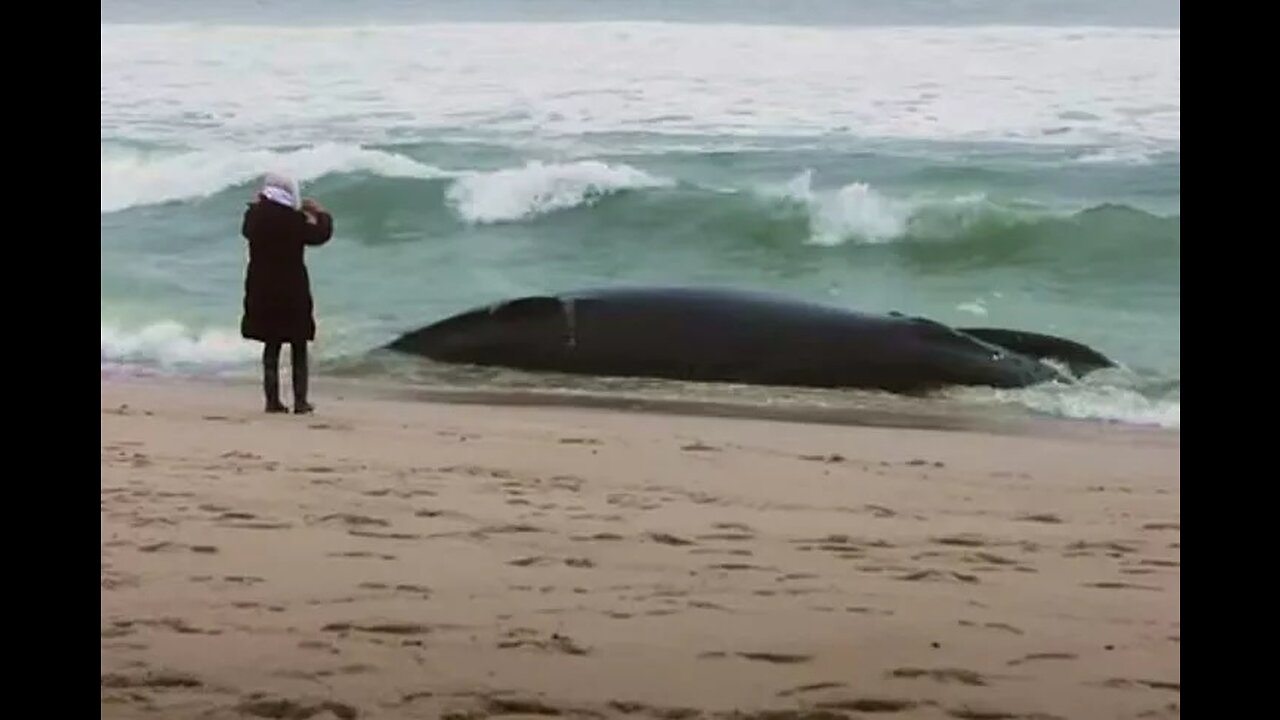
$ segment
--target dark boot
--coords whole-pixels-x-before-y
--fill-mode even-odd
[[[315,407],[308,402],[309,368],[307,347],[305,342],[291,343],[292,378],[294,401],[294,414],[311,414]]]
[[[283,403],[280,398],[279,377],[279,360],[281,345],[277,343],[266,343],[263,354],[263,386],[266,403],[265,411],[269,413],[283,413],[288,412],[288,408]]]

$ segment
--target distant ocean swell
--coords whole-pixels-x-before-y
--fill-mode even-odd
[[[1128,206],[1107,204],[1075,210],[1050,208],[1026,202],[991,200],[984,194],[894,196],[860,181],[833,188],[815,188],[813,172],[804,171],[785,181],[746,187],[705,187],[652,173],[625,163],[584,160],[559,163],[538,161],[492,171],[446,170],[397,153],[376,149],[330,145],[287,151],[212,152],[164,152],[104,147],[102,167],[102,212],[109,213],[150,205],[199,201],[227,194],[246,197],[264,167],[285,169],[308,183],[327,178],[339,186],[325,200],[336,208],[344,207],[343,178],[394,181],[382,186],[383,202],[411,202],[424,215],[424,225],[438,224],[446,216],[460,225],[549,221],[548,216],[576,212],[614,213],[621,222],[638,212],[658,212],[678,226],[683,216],[773,235],[769,239],[828,245],[945,240],[988,247],[993,253],[1059,238],[1065,250],[1079,250],[1079,243],[1137,253],[1161,246],[1175,251],[1180,241],[1180,216],[1162,216]],[[980,262],[985,255],[970,248],[970,261]],[[363,194],[347,193],[353,202],[367,200]],[[368,208],[347,207],[348,213],[360,213]]]

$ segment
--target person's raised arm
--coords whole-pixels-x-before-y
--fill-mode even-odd
[[[321,246],[331,239],[333,232],[333,222],[331,214],[313,199],[308,198],[303,201],[302,209],[306,217],[306,233],[304,239],[305,244],[311,246]]]

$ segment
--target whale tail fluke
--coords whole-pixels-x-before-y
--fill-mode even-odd
[[[1081,343],[1049,335],[1025,331],[994,328],[959,328],[960,332],[1011,351],[1039,359],[1050,359],[1065,363],[1072,373],[1079,378],[1101,369],[1115,367],[1116,363],[1101,353]]]

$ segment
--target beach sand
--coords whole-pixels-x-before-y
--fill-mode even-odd
[[[1180,714],[1180,433],[1093,426],[1068,432],[989,432],[862,427],[593,409],[446,404],[364,396],[319,396],[320,413],[309,417],[263,415],[255,387],[105,378],[102,385],[101,576],[101,706],[103,718],[829,718],[1163,718]]]

